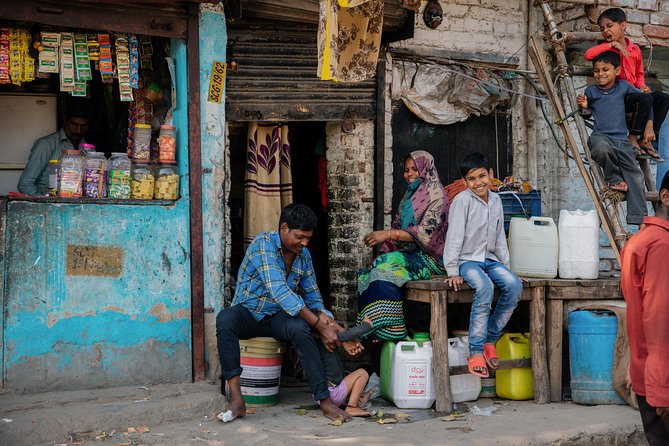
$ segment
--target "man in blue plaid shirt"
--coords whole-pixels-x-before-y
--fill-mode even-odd
[[[218,352],[223,371],[223,378],[227,381],[230,401],[222,421],[229,421],[246,415],[246,406],[241,392],[240,377],[241,373],[239,340],[262,336],[266,336],[291,343],[298,353],[308,379],[314,398],[320,402],[320,408],[324,415],[334,420],[350,421],[351,417],[331,401],[315,338],[311,333],[316,330],[326,348],[331,352],[339,343],[337,333],[343,330],[333,319],[331,314],[325,309],[317,284],[310,254],[306,247],[317,223],[317,218],[311,209],[301,204],[290,204],[282,210],[279,223],[279,230],[259,234],[248,247],[241,265],[232,306],[221,311],[217,317],[217,332]]]

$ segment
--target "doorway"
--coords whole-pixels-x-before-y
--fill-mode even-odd
[[[323,202],[324,172],[322,160],[325,147],[325,122],[300,121],[288,123],[291,155],[291,170],[293,182],[293,202],[309,206],[315,213],[318,219],[318,225],[309,243],[308,248],[311,254],[318,284],[326,307],[330,305],[329,290],[328,244],[327,233],[328,221],[327,210]],[[247,142],[247,122],[235,122],[229,124],[230,171],[231,181],[228,203],[230,210],[231,238],[231,253],[230,264],[232,277],[236,278],[244,255],[244,245],[243,240],[245,199],[244,188]]]

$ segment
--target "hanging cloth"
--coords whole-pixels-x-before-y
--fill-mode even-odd
[[[331,80],[345,82],[359,82],[375,76],[380,46],[383,18],[383,12],[384,0],[320,0],[318,40],[318,50],[319,54],[318,75],[322,80]]]
[[[292,203],[292,183],[290,146],[288,138],[288,126],[272,124],[259,124],[255,122],[249,123],[248,130],[247,160],[245,175],[245,205],[244,228],[244,246],[247,247],[256,235],[263,232],[277,230],[280,213],[283,207]]]

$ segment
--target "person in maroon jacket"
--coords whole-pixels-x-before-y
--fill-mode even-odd
[[[622,251],[621,264],[621,285],[623,294],[627,303],[627,334],[629,339],[631,354],[629,373],[632,389],[637,395],[644,431],[651,446],[662,445],[669,445],[669,267],[669,172],[662,180],[659,196],[659,201],[655,216],[644,218],[642,229],[628,240]]]

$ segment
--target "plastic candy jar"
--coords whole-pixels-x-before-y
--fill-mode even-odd
[[[113,153],[109,161],[108,186],[108,198],[125,199],[130,198],[131,180],[131,161],[125,153]]]
[[[85,168],[84,173],[84,193],[86,197],[95,198],[105,198],[107,194],[106,184],[107,182],[107,161],[103,153],[91,151],[86,155],[84,163]]]
[[[150,160],[151,144],[151,126],[147,124],[135,124],[133,158],[137,160]]]
[[[154,198],[156,199],[173,200],[177,200],[179,195],[179,177],[176,162],[172,161],[173,162],[165,162],[160,164],[156,170]]]
[[[176,152],[176,127],[171,125],[161,125],[158,141],[159,145],[159,162],[168,161],[174,161]]]
[[[50,160],[47,169],[48,180],[47,189],[47,196],[57,196],[58,188],[58,178],[59,160]]]
[[[60,167],[58,173],[58,197],[82,197],[82,192],[83,172],[84,168],[83,163],[83,158],[78,150],[64,150],[60,162]]]
[[[148,161],[144,160],[133,160],[131,175],[131,198],[136,199],[152,199],[154,194],[155,178]]]

